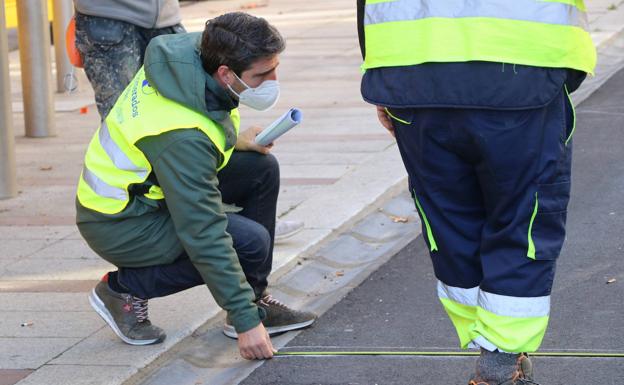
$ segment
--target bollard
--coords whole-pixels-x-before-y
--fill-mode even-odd
[[[52,136],[54,132],[52,83],[51,76],[50,41],[49,22],[47,18],[47,2],[39,0],[17,0],[18,30],[18,35],[24,109],[24,114],[26,137],[41,137]]]
[[[4,1],[0,3],[0,199],[9,198],[15,196],[17,192],[15,170],[14,139],[12,120],[11,96],[8,57],[8,40],[6,27]]]
[[[54,0],[53,5],[54,16],[53,19],[53,37],[55,53],[56,75],[56,92],[61,93],[68,91],[72,91],[71,86],[74,82],[73,68],[67,56],[65,38],[65,32],[73,13],[72,0]]]

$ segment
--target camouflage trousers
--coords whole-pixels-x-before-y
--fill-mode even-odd
[[[184,33],[185,30],[181,24],[163,28],[153,29],[144,28],[122,21],[76,13],[76,47],[83,57],[84,69],[95,93],[95,98],[99,114],[103,120],[113,106],[119,96],[130,82],[143,63],[146,48],[150,40],[155,37],[163,34]]]

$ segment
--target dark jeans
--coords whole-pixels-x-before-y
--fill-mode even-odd
[[[219,172],[218,176],[223,202],[243,208],[239,213],[227,213],[228,221],[227,231],[232,237],[234,247],[247,280],[258,297],[262,294],[268,285],[267,279],[271,271],[277,199],[280,179],[278,161],[271,155],[264,155],[254,152],[235,152],[226,167]],[[170,264],[138,268],[119,268],[118,274],[112,273],[109,277],[117,277],[117,281],[125,291],[145,299],[166,296],[204,283],[202,277],[184,252],[176,261]]]
[[[130,82],[143,63],[146,48],[151,39],[160,35],[186,32],[181,24],[163,28],[153,29],[146,29],[123,21],[87,15],[76,13],[76,46],[82,57],[86,74],[94,90],[97,107],[102,119],[104,119],[113,106],[119,96]]]

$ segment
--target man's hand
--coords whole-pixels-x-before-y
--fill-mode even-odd
[[[236,150],[241,151],[255,151],[264,154],[268,154],[273,146],[273,143],[266,146],[261,146],[255,143],[255,138],[263,129],[259,127],[253,126],[239,134],[235,147]]]
[[[387,113],[385,107],[381,106],[376,106],[378,119],[382,126],[387,129],[392,136],[395,137],[394,127],[390,117]]]
[[[258,326],[244,333],[238,333],[238,345],[240,353],[242,357],[249,360],[258,359],[268,359],[272,358],[274,353],[276,352],[273,347],[269,335],[261,322]]]

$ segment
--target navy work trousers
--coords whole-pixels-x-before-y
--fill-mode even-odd
[[[276,214],[276,208],[280,178],[278,161],[271,155],[264,155],[254,152],[239,152],[235,151],[226,167],[218,172],[219,186],[223,202],[243,208],[239,213],[227,213],[228,225],[226,230],[232,237],[234,247],[247,280],[258,298],[268,286],[267,279],[271,271]],[[170,264],[136,268],[119,268],[118,273],[109,274],[109,278],[114,277],[124,290],[136,296],[146,299],[165,296],[205,283],[203,279],[186,254],[182,254],[176,261]]]
[[[422,218],[424,236],[429,246],[436,276],[444,284],[460,288],[479,288],[487,292],[511,297],[537,297],[550,295],[556,264],[565,236],[566,209],[569,200],[574,112],[566,91],[562,91],[546,105],[538,108],[515,110],[499,110],[452,108],[391,108],[397,141],[409,178],[409,186]]]

